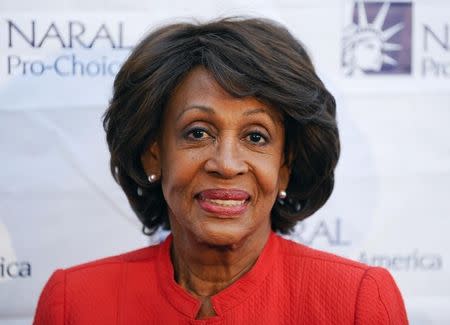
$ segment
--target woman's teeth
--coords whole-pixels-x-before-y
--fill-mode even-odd
[[[216,205],[225,206],[239,206],[244,204],[245,202],[245,200],[229,200],[211,199],[206,199],[205,201],[212,203]]]

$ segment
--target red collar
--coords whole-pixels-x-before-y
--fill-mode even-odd
[[[224,313],[230,309],[246,300],[250,295],[254,294],[256,290],[265,279],[271,269],[277,255],[278,245],[278,237],[272,231],[258,259],[252,269],[231,285],[212,297],[211,301],[218,318]],[[170,249],[172,241],[172,235],[169,235],[165,241],[161,244],[158,260],[158,270],[159,284],[164,296],[174,308],[194,320],[201,306],[201,302],[191,295],[184,289],[175,282],[173,266],[170,257]]]

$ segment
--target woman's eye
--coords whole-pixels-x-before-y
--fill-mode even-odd
[[[187,132],[187,137],[193,139],[202,139],[207,137],[208,135],[208,134],[205,130],[196,128],[197,129],[193,129]]]
[[[264,144],[266,142],[266,138],[261,134],[257,132],[251,132],[247,137],[250,142],[257,144]]]

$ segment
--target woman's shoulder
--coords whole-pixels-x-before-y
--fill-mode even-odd
[[[152,267],[158,255],[161,245],[156,245],[134,250],[118,255],[103,258],[63,269],[59,269],[53,272],[43,289],[40,296],[36,311],[34,324],[62,324],[64,319],[71,310],[88,310],[93,301],[98,302],[109,303],[109,306],[113,306],[124,284],[140,286],[139,281],[144,274],[151,275],[152,270],[156,273],[156,267]],[[108,313],[115,313],[111,310],[97,310],[106,318],[115,316]],[[78,312],[76,317],[83,317]]]
[[[137,249],[116,255],[101,258],[76,265],[68,267],[64,269],[59,269],[55,271],[50,280],[54,277],[61,278],[64,273],[64,278],[70,277],[71,280],[77,279],[90,280],[93,278],[100,277],[104,279],[107,279],[121,272],[124,267],[129,268],[129,264],[138,267],[143,264],[150,265],[156,260],[161,245],[155,245]]]
[[[329,291],[334,288],[336,292],[343,293],[345,290],[353,295],[357,295],[361,289],[372,288],[372,289],[383,288],[387,284],[396,289],[395,283],[389,271],[383,268],[370,266],[369,265],[327,252],[312,248],[290,240],[279,237],[280,257],[285,265],[288,265],[287,270],[292,270],[296,275],[300,274],[305,284],[314,284],[309,290],[320,292],[322,290]]]
[[[301,289],[306,304],[322,306],[331,306],[337,301],[349,303],[336,304],[344,309],[350,306],[357,309],[349,311],[348,315],[353,315],[356,324],[407,324],[407,318],[402,297],[393,277],[388,270],[380,267],[374,267],[343,257],[330,253],[322,251],[279,237],[279,252],[286,270],[294,275],[295,281]],[[311,323],[316,322],[311,319]]]

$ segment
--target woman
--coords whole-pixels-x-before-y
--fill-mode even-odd
[[[406,324],[407,320],[401,296],[389,272],[305,247],[281,238],[275,232],[288,233],[298,221],[311,215],[325,203],[333,189],[334,171],[339,155],[339,141],[335,115],[335,101],[317,76],[306,52],[286,29],[269,20],[233,18],[201,24],[174,24],[155,30],[137,46],[116,77],[113,97],[104,119],[113,175],[125,192],[133,209],[143,224],[145,231],[152,233],[161,227],[171,230],[171,234],[162,244],[55,272],[42,292],[34,324],[213,324]]]

